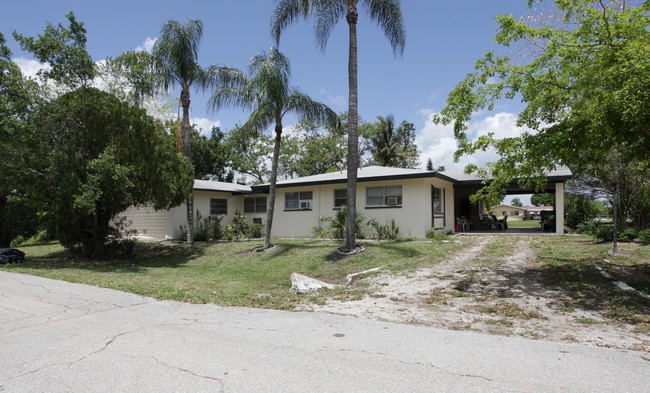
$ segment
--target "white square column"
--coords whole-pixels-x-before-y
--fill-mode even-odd
[[[555,184],[555,207],[554,205],[555,212],[556,230],[556,234],[563,234],[564,232],[564,182],[559,182]]]

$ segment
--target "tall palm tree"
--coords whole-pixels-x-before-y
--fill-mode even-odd
[[[154,65],[156,71],[162,78],[159,88],[165,91],[177,85],[181,88],[180,99],[179,103],[183,110],[183,124],[182,149],[185,157],[192,164],[191,135],[189,113],[191,88],[204,90],[218,83],[224,84],[241,82],[227,67],[211,67],[204,69],[198,64],[198,51],[203,32],[203,23],[199,20],[188,20],[183,24],[173,20],[166,20],[162,26],[161,33],[153,47]],[[187,243],[193,244],[194,222],[193,218],[194,202],[194,192],[192,192],[187,199],[187,220],[188,224]],[[177,149],[181,144],[180,130],[177,128]],[[233,75],[236,79],[230,79]]]
[[[224,107],[241,107],[254,109],[248,121],[242,127],[247,130],[264,130],[275,122],[275,136],[269,194],[267,205],[267,215],[264,246],[266,250],[271,247],[271,234],[275,201],[278,166],[281,144],[281,137],[283,129],[283,119],[286,114],[291,112],[305,118],[332,125],[339,125],[339,119],[335,112],[324,104],[315,101],[289,84],[290,72],[290,65],[288,59],[274,47],[268,53],[260,52],[251,59],[249,66],[250,79],[240,73],[239,78],[245,81],[242,85],[228,84],[219,85],[210,99],[209,104],[212,108],[217,109]]]
[[[311,16],[315,15],[315,34],[318,45],[323,51],[333,28],[344,16],[349,26],[349,105],[347,175],[347,213],[346,250],[351,251],[356,249],[355,229],[357,174],[359,164],[358,143],[358,103],[357,80],[357,40],[356,27],[358,19],[358,5],[367,12],[371,20],[375,21],[383,30],[390,42],[395,54],[403,52],[406,36],[400,0],[279,0],[273,13],[271,27],[271,34],[279,46],[281,32],[290,24],[300,18],[307,19]]]

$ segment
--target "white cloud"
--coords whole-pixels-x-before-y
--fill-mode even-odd
[[[202,135],[211,136],[211,131],[213,126],[219,127],[221,124],[219,120],[212,120],[205,118],[191,118],[190,121],[192,124],[196,124],[198,129],[200,130],[200,134]]]
[[[43,70],[47,70],[52,69],[50,65],[46,63],[40,63],[39,61],[31,59],[27,59],[23,57],[18,57],[12,59],[15,64],[17,64],[23,74],[24,75],[32,78],[36,78],[38,71]]]
[[[422,164],[425,168],[428,158],[432,160],[434,168],[443,165],[449,171],[462,171],[468,163],[474,164],[483,168],[489,162],[497,161],[498,156],[492,149],[477,152],[470,156],[462,156],[457,163],[453,162],[453,155],[459,145],[454,137],[453,124],[445,125],[435,125],[432,120],[435,110],[422,110],[418,113],[424,117],[424,127],[417,131],[416,142],[422,153]],[[477,120],[469,121],[467,134],[471,139],[486,135],[491,131],[496,138],[514,137],[521,135],[526,129],[517,127],[516,122],[517,114],[502,112]]]
[[[333,95],[331,92],[324,88],[322,88],[320,92],[320,96],[325,96],[328,101],[330,106],[331,105],[335,107],[334,108],[339,110],[344,109],[347,105],[347,103],[346,96],[342,95]]]
[[[141,51],[145,51],[151,53],[157,38],[154,38],[148,37],[143,41],[142,45],[137,46],[135,50],[139,52]]]

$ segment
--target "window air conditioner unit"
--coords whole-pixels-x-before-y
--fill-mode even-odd
[[[258,218],[260,217],[256,218],[253,218],[253,223],[256,224],[262,225],[262,218]]]
[[[398,205],[398,197],[388,197],[387,200],[387,205]]]
[[[309,201],[302,201],[304,202],[300,202],[300,208],[303,209],[311,209],[311,202]]]

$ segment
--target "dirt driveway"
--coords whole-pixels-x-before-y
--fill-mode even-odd
[[[337,300],[337,296],[326,297],[323,304],[307,303],[302,309],[403,323],[411,323],[458,330],[472,330],[501,335],[519,335],[527,338],[580,343],[590,345],[650,351],[650,337],[647,324],[630,324],[605,318],[603,309],[576,306],[565,301],[563,288],[548,284],[543,275],[540,263],[533,250],[534,236],[501,236],[478,235],[455,237],[455,241],[465,242],[468,246],[444,262],[412,272],[399,274],[379,273],[360,280],[356,285],[364,289],[362,298]]]

